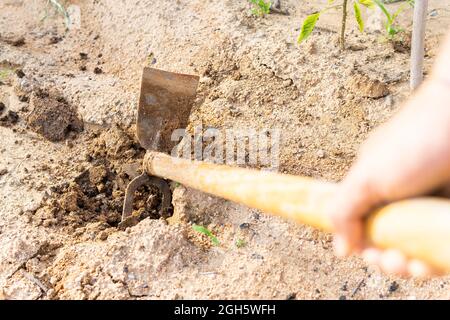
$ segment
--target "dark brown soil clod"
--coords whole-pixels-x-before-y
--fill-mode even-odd
[[[24,45],[25,43],[25,38],[23,37],[18,37],[16,38],[8,39],[4,39],[5,42],[11,45],[16,47],[20,47]]]
[[[94,71],[95,74],[99,74],[103,73],[102,69],[98,67],[96,67],[95,66]]]
[[[18,97],[19,101],[22,102],[29,102],[29,97],[25,95],[21,95],[19,96]]]
[[[62,37],[57,36],[54,36],[50,37],[50,38],[48,43],[51,44],[56,44],[60,42],[61,40],[62,42]]]
[[[78,116],[75,109],[71,106],[57,93],[51,93],[43,91],[33,92],[30,99],[30,104],[31,110],[27,117],[27,123],[30,129],[40,134],[50,141],[60,141],[66,138],[69,132],[80,132],[83,128],[83,122]]]
[[[0,126],[9,127],[16,124],[18,122],[19,118],[18,114],[15,112],[10,110],[4,115],[0,117]]]
[[[399,288],[399,284],[395,281],[393,281],[389,286],[388,290],[390,294],[391,293],[392,293],[398,290]]]
[[[15,74],[16,74],[18,78],[22,78],[26,75],[25,74],[22,69],[17,69],[16,71],[15,69]]]

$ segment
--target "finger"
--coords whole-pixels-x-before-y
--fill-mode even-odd
[[[358,253],[362,250],[363,244],[363,227],[362,222],[359,218],[357,219],[343,219],[338,222],[343,224],[339,228],[339,232],[335,236],[334,247],[338,256],[347,256],[353,253]]]
[[[409,274],[413,277],[420,278],[426,278],[434,274],[431,267],[429,266],[425,263],[419,260],[413,259],[408,262],[407,266],[407,270]]]
[[[362,252],[362,256],[365,262],[370,265],[375,265],[379,266],[381,258],[382,251],[379,249],[372,247],[371,247],[364,249]]]
[[[381,254],[380,259],[380,266],[382,270],[386,273],[394,274],[400,276],[406,276],[408,273],[407,267],[408,265],[408,261],[406,257],[399,251],[394,249],[388,249]]]
[[[331,204],[329,212],[336,233],[335,242],[336,253],[341,256],[349,255],[351,252],[360,251],[363,246],[363,222],[362,217],[366,214],[373,204],[372,196],[367,187],[361,181],[363,180],[355,174],[350,174],[341,184],[339,190]]]
[[[450,198],[450,183],[445,185],[434,193],[435,196]]]
[[[338,234],[337,233],[334,237],[333,242],[334,249],[337,256],[342,257],[348,256],[351,252],[351,248],[349,243],[347,239]]]

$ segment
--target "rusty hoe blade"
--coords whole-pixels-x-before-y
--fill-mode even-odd
[[[142,147],[149,150],[169,153],[176,143],[171,141],[171,134],[176,129],[186,127],[191,110],[195,97],[199,78],[196,76],[173,73],[151,68],[144,68],[141,87],[137,120],[137,136]]]
[[[151,68],[144,68],[142,78],[137,119],[137,135],[140,145],[148,150],[161,152],[170,153],[172,148],[176,145],[177,141],[171,141],[172,132],[177,129],[186,127],[195,97],[199,79],[198,76],[179,74]],[[167,182],[163,179],[156,177],[150,176],[145,173],[131,181],[127,188],[123,207],[121,227],[125,227],[137,223],[132,217],[134,194],[141,186],[154,186],[158,188],[162,195],[162,200],[160,212],[162,217],[166,215],[171,205],[171,191]]]

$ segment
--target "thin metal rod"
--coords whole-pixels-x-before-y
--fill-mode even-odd
[[[428,0],[417,0],[414,5],[413,28],[412,38],[411,55],[411,65],[410,84],[411,90],[416,89],[421,83],[423,79],[424,46],[426,23],[427,12],[428,4]]]

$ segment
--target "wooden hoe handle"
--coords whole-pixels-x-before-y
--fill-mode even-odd
[[[148,174],[172,180],[201,191],[261,210],[267,213],[292,220],[315,227],[327,232],[333,232],[333,226],[326,212],[326,206],[330,201],[336,189],[336,184],[303,177],[256,170],[239,168],[171,157],[165,154],[156,152],[147,152],[144,162],[144,168]],[[423,260],[440,271],[450,272],[450,199],[425,197],[405,200],[392,203],[377,210],[370,215],[366,224],[366,234],[368,242],[380,248],[394,248],[399,250],[409,257]]]

